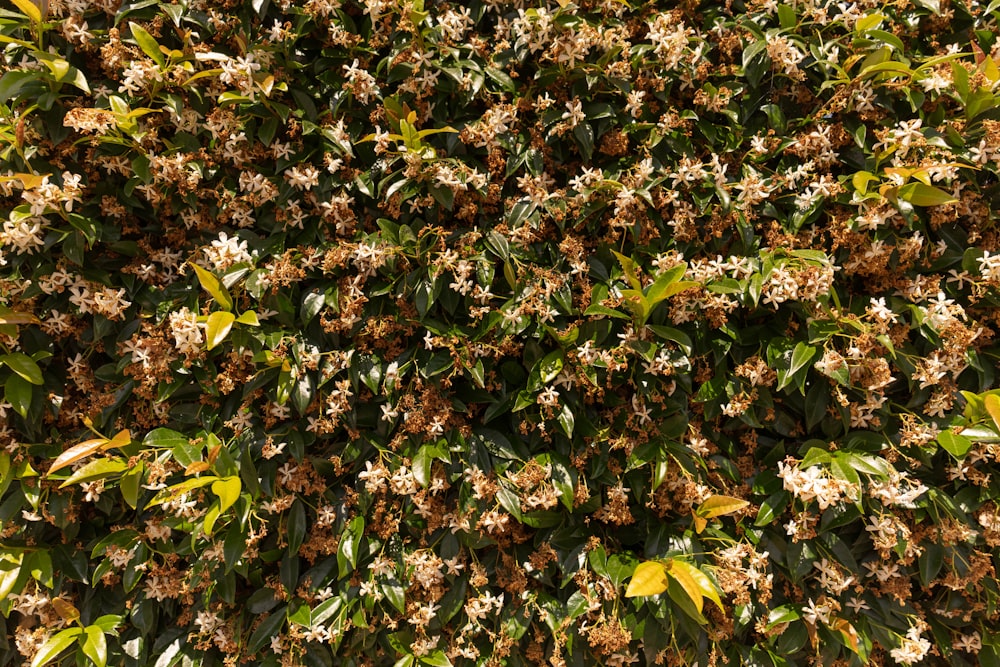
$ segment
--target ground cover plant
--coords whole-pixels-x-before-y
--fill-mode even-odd
[[[997,389],[1000,253],[997,214],[1000,117],[997,2],[646,2],[622,0],[460,3],[376,0],[128,1],[16,0],[0,9],[0,515],[0,660],[3,664],[190,665],[998,665],[1000,393]]]

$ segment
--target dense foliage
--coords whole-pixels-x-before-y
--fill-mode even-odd
[[[0,13],[0,385],[0,600],[3,664],[226,665],[717,665],[1000,664],[1000,521],[998,348],[1000,109],[996,3],[973,0],[649,2],[618,0],[450,4],[419,0],[15,1]]]

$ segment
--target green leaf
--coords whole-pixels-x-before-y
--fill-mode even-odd
[[[792,605],[783,605],[773,609],[769,612],[767,628],[769,629],[781,624],[793,622],[801,618],[799,611]]]
[[[19,375],[12,375],[7,380],[4,387],[6,400],[21,417],[27,419],[28,410],[31,404],[33,392],[33,385]]]
[[[189,443],[189,439],[179,432],[166,428],[157,428],[147,434],[144,438],[142,444],[143,449],[173,449],[179,446],[187,446]],[[183,465],[188,465],[184,462],[179,462]]]
[[[232,570],[242,557],[246,547],[246,538],[243,527],[239,522],[232,522],[225,537],[223,550],[226,572]]]
[[[664,565],[657,561],[648,561],[639,564],[635,570],[625,594],[626,597],[642,597],[656,595],[666,591],[669,584]],[[701,600],[700,594],[697,599]]]
[[[405,613],[405,593],[404,589],[397,579],[393,577],[389,577],[382,582],[380,587],[385,597],[396,610],[401,613]]]
[[[795,381],[802,387],[804,387],[805,369],[818,352],[817,348],[800,341],[793,350],[789,369],[784,373],[782,378],[777,387],[778,391]]]
[[[454,667],[443,651],[437,650],[437,651],[420,657],[419,660],[422,664],[430,665],[433,667]]]
[[[567,437],[572,438],[575,427],[575,416],[573,411],[568,404],[564,404],[561,409],[557,419],[560,426]]]
[[[689,281],[680,281],[687,269],[687,263],[681,263],[661,273],[647,289],[645,293],[651,304],[654,305],[668,297],[690,287],[699,284]],[[679,286],[682,282],[683,286]]]
[[[848,483],[854,486],[857,491],[861,488],[861,480],[858,471],[852,466],[850,461],[847,457],[841,456],[842,452],[834,452],[830,465],[833,477],[840,480]]]
[[[827,451],[818,447],[809,447],[800,463],[800,465],[803,470],[813,466],[828,463],[832,460],[832,455]]]
[[[575,126],[573,131],[575,139],[584,163],[589,163],[593,153],[595,137],[593,129],[589,123],[585,122],[581,122]]]
[[[40,549],[30,553],[24,561],[22,567],[27,567],[31,577],[48,588],[53,588],[53,569],[52,560],[48,550]]]
[[[348,525],[341,537],[341,541],[338,550],[338,561],[340,561],[340,573],[341,577],[347,577],[351,570],[356,567],[360,552],[361,544],[364,532],[365,521],[363,516],[356,516]]]
[[[555,350],[544,357],[539,363],[540,379],[542,383],[547,385],[555,380],[561,372],[563,368],[563,352],[560,350]]]
[[[789,495],[787,491],[781,491],[772,494],[762,502],[756,519],[754,523],[754,527],[761,527],[769,525],[773,523],[779,515],[783,512],[789,501]]]
[[[10,454],[5,451],[0,451],[0,498],[2,498],[9,486],[12,480]],[[2,599],[3,595],[0,595],[0,599]]]
[[[293,503],[289,512],[287,525],[288,553],[294,556],[297,552],[304,539],[307,527],[305,508],[301,499],[296,499]]]
[[[228,334],[236,318],[231,312],[223,311],[215,311],[208,316],[206,328],[206,347],[210,350],[222,342]]]
[[[278,634],[279,630],[285,623],[286,617],[283,609],[279,609],[263,620],[250,637],[248,641],[247,650],[250,652],[257,652],[271,641],[272,637]]]
[[[84,654],[98,667],[105,667],[107,662],[107,645],[105,635],[101,628],[92,624],[84,629],[86,637],[82,647]]]
[[[970,439],[964,436],[957,434],[950,430],[945,430],[938,434],[937,439],[938,444],[957,459],[963,458],[971,448],[973,443]]]
[[[43,384],[43,378],[41,370],[37,363],[30,357],[22,353],[11,353],[0,356],[0,361],[6,365],[13,371],[32,384],[39,385]]]
[[[32,660],[29,667],[41,667],[50,663],[60,654],[76,642],[78,637],[84,633],[83,628],[77,627],[71,627],[60,632],[53,636],[41,647]]]
[[[617,310],[598,304],[591,304],[583,314],[588,316],[593,315],[600,315],[622,319],[628,320],[631,319],[628,315]]]
[[[434,458],[432,445],[423,445],[418,450],[412,461],[412,472],[417,483],[425,488],[429,485],[431,470]]]
[[[797,23],[797,16],[793,5],[781,4],[778,7],[778,12],[779,22],[782,28],[790,30],[796,27]]]
[[[500,505],[516,519],[520,522],[523,517],[519,498],[517,494],[505,486],[501,485],[496,494],[496,498]]]
[[[863,195],[867,193],[868,185],[873,182],[879,182],[880,178],[872,173],[865,171],[859,171],[854,174],[852,178],[852,184],[855,189]]]
[[[202,287],[213,297],[223,310],[232,311],[234,306],[232,298],[217,276],[192,262],[190,264],[194,270]]]
[[[926,546],[924,552],[918,557],[918,565],[921,582],[925,587],[929,586],[940,570],[944,562],[945,550],[941,545],[931,543]]]

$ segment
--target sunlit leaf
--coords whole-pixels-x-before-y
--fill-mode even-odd
[[[30,663],[30,667],[41,667],[50,663],[64,651],[75,643],[80,635],[84,632],[83,628],[77,627],[72,627],[61,631],[48,639],[41,647],[35,655]]]
[[[668,574],[676,579],[690,593],[689,583],[680,580],[684,576],[688,582],[694,582],[694,588],[699,594],[699,601],[694,603],[698,611],[702,611],[701,597],[706,598],[716,604],[719,609],[723,609],[722,602],[715,586],[707,575],[695,566],[681,560],[673,559],[668,570]]]
[[[73,446],[63,452],[60,456],[55,459],[48,472],[50,474],[77,461],[103,450],[105,445],[111,441],[105,438],[97,438],[88,440]]]
[[[651,596],[664,592],[668,586],[668,581],[663,563],[654,561],[649,561],[638,564],[625,593],[625,597]]]
[[[232,326],[236,319],[233,313],[225,311],[215,311],[208,316],[206,327],[206,345],[207,349],[211,350],[222,342],[230,332]]]
[[[202,287],[208,292],[225,311],[232,311],[234,304],[232,298],[217,276],[203,268],[193,263],[188,263],[194,270]]]
[[[984,399],[983,403],[986,411],[993,421],[998,433],[1000,433],[1000,397],[995,394],[988,394]]]
[[[749,502],[745,500],[733,497],[722,495],[713,495],[700,504],[696,511],[698,516],[708,519],[735,513],[748,506]]]
[[[240,478],[234,476],[221,479],[212,483],[211,488],[212,492],[219,498],[220,504],[220,512],[224,512],[235,503],[239,497],[242,487]]]
[[[76,471],[66,480],[61,484],[59,488],[64,488],[71,485],[104,479],[115,476],[124,471],[128,468],[128,464],[122,459],[118,458],[102,458],[93,461],[85,465]]]

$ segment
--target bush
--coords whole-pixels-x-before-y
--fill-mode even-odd
[[[895,3],[632,3],[622,0],[460,4],[342,0],[77,2],[16,0],[0,14],[0,174],[3,220],[0,280],[0,416],[0,586],[3,664],[190,665],[715,665],[1000,664],[998,597],[1000,391],[996,387],[1000,235],[996,221],[1000,110],[995,4],[906,0]]]

